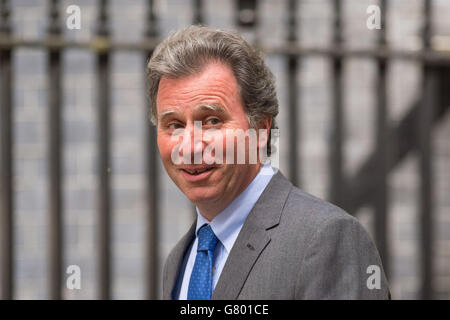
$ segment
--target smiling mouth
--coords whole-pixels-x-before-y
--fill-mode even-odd
[[[181,169],[185,172],[191,175],[198,175],[205,172],[210,171],[216,167],[208,167],[210,168],[196,169]]]

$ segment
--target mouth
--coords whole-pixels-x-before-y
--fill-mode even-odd
[[[193,167],[181,168],[181,170],[186,180],[193,182],[199,181],[205,179],[210,176],[210,174],[218,167],[209,166],[211,167]]]
[[[215,168],[213,167],[208,167],[210,168],[196,169],[181,169],[185,172],[186,172],[191,175],[198,175],[204,172],[210,171],[211,170]]]

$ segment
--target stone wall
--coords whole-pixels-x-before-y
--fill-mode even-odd
[[[47,182],[46,137],[47,133],[46,114],[47,110],[46,51],[22,48],[14,51],[14,126],[15,130],[14,171],[16,212],[15,237],[17,299],[47,299]],[[143,71],[144,57],[138,53],[113,53],[111,64],[112,158],[111,172],[113,191],[113,297],[119,299],[141,299],[144,294],[144,172],[143,133],[148,121],[145,103]],[[96,155],[95,56],[87,51],[69,50],[64,53],[63,109],[64,127],[64,265],[78,264],[82,271],[82,290],[65,290],[66,299],[91,299],[96,297]],[[297,142],[300,146],[302,166],[299,171],[303,189],[325,199],[328,191],[327,145],[330,135],[331,85],[329,60],[322,57],[311,57],[302,60],[298,75],[300,132]],[[391,255],[391,290],[394,299],[414,299],[419,297],[420,281],[420,228],[418,220],[418,198],[419,186],[417,157],[412,152],[396,169],[389,178],[390,193],[389,232]],[[373,61],[361,59],[345,60],[345,170],[350,173],[356,170],[374,146],[375,84],[376,67]],[[450,299],[450,113],[433,132],[434,205],[435,245],[433,249],[436,298]],[[171,248],[187,229],[193,219],[192,208],[184,196],[167,177],[160,165],[161,195],[160,246],[160,262],[164,260]],[[389,121],[396,123],[417,98],[420,91],[421,66],[415,63],[396,60],[390,64],[388,80]],[[421,1],[417,0],[389,0],[388,33],[389,45],[395,48],[414,49],[420,47]],[[332,37],[331,0],[304,0],[296,13],[301,22],[298,27],[300,43],[307,47],[327,47]],[[121,41],[139,41],[144,31],[145,1],[110,1],[111,29],[113,37]],[[366,28],[366,7],[378,1],[362,0],[346,0],[343,7],[345,45],[354,48],[368,48],[376,46],[376,32]],[[14,34],[29,39],[39,39],[45,34],[47,18],[47,1],[12,0]],[[256,34],[261,42],[270,46],[281,45],[286,37],[286,1],[260,0],[260,25]],[[267,56],[267,62],[276,76],[280,102],[280,160],[282,172],[288,175],[287,102],[285,59],[280,56]],[[174,0],[156,1],[161,36],[189,24],[192,19],[192,1]],[[72,40],[87,40],[95,37],[96,2],[86,0],[71,0],[61,4],[61,16],[66,17],[65,8],[72,3],[80,6],[82,17],[81,31],[63,28],[65,36]],[[234,28],[233,1],[207,0],[205,4],[205,23],[222,28]],[[450,1],[436,0],[434,17],[435,45],[449,49],[450,25]],[[369,231],[373,234],[373,210],[364,207],[357,215]]]

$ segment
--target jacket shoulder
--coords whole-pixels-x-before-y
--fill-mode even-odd
[[[313,230],[317,228],[328,221],[338,220],[342,220],[354,223],[359,223],[357,219],[341,208],[329,202],[312,195],[296,187],[293,187],[287,198],[283,210],[282,219],[286,222],[292,225],[296,225],[300,224]]]

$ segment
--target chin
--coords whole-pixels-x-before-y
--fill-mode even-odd
[[[195,204],[207,203],[216,201],[219,197],[219,193],[215,190],[203,190],[206,188],[194,188],[197,190],[187,190],[187,192],[184,192],[188,199]]]

